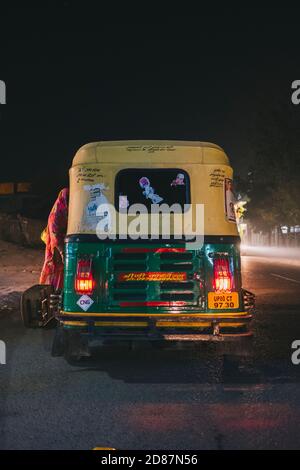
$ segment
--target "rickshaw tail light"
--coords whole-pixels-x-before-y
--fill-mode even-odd
[[[214,267],[214,274],[213,287],[216,292],[231,292],[233,287],[233,277],[231,271],[230,272],[229,260],[225,258],[216,258],[213,265]]]
[[[75,290],[77,294],[81,295],[85,294],[89,295],[93,293],[95,286],[95,282],[93,277],[92,268],[92,259],[79,259],[77,263],[77,269],[75,281]]]

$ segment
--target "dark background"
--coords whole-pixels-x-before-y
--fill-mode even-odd
[[[32,180],[38,191],[54,194],[61,186],[67,184],[67,171],[76,150],[85,143],[104,139],[179,139],[211,141],[222,146],[229,155],[238,175],[245,175],[255,158],[255,139],[262,128],[272,126],[272,111],[279,104],[295,115],[300,124],[300,107],[291,106],[291,82],[300,78],[299,43],[300,8],[258,7],[247,8],[235,7],[220,8],[213,2],[210,9],[186,10],[171,8],[167,11],[150,4],[130,11],[113,4],[111,10],[100,7],[101,3],[73,2],[66,1],[36,6],[24,1],[22,7],[13,3],[1,5],[0,56],[0,79],[5,80],[7,87],[7,105],[0,106],[0,131],[1,181]]]

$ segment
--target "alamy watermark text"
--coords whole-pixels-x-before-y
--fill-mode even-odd
[[[2,80],[0,80],[0,104],[6,104],[6,85],[4,81]]]
[[[6,346],[5,342],[0,340],[0,365],[5,365],[6,363]]]

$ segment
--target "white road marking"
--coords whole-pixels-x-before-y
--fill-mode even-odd
[[[283,276],[276,274],[271,273],[272,276],[285,280],[299,284],[300,284],[300,281],[298,280],[297,280]]]

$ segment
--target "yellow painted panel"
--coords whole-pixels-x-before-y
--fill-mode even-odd
[[[175,328],[179,327],[182,328],[208,328],[211,326],[211,322],[199,323],[201,322],[176,322],[158,321],[156,325],[159,329],[160,327]],[[147,327],[149,323],[145,322],[102,322],[96,321],[93,326],[100,327],[127,327],[131,328],[138,327]],[[74,326],[83,327],[88,326],[88,322],[78,321],[63,321],[62,323],[66,326]],[[220,327],[226,328],[239,328],[247,325],[243,323],[220,323]]]
[[[95,326],[102,327],[147,327],[149,323],[145,322],[120,322],[116,321],[112,322],[107,322],[103,321],[105,322],[95,322]]]
[[[70,202],[69,211],[68,234],[75,234],[86,233],[95,234],[95,228],[90,226],[87,219],[88,207],[91,201],[91,193],[94,185],[101,185],[101,190],[103,201],[113,205],[115,196],[114,192],[115,178],[120,170],[128,168],[178,168],[186,171],[190,176],[192,204],[204,204],[204,235],[221,235],[238,236],[237,224],[225,220],[224,182],[225,178],[233,179],[233,171],[229,164],[228,158],[222,149],[216,145],[198,142],[152,141],[130,141],[126,142],[101,142],[84,146],[77,152],[70,170]],[[179,232],[179,225],[175,223],[175,227],[170,233]],[[145,214],[145,222],[150,226],[149,216]],[[174,217],[171,213],[171,227],[173,228]],[[128,217],[128,223],[136,216]]]

